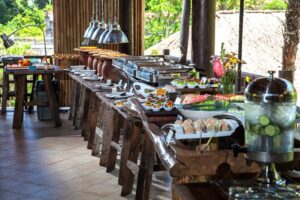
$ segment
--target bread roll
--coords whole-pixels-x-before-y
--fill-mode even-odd
[[[191,125],[185,125],[187,126],[183,126],[183,127],[185,134],[191,134],[195,132],[195,130],[193,126]]]
[[[204,127],[203,123],[201,119],[197,119],[199,120],[196,120],[193,124],[196,132],[202,132]]]
[[[220,120],[219,122],[220,126],[219,124],[219,130],[222,131],[229,131],[230,129],[229,125],[226,123],[226,120]]]
[[[188,125],[192,126],[193,122],[191,119],[188,119],[184,121],[182,125],[183,126],[187,126]]]

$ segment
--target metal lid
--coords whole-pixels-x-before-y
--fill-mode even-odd
[[[256,79],[250,83],[247,87],[245,91],[245,96],[246,100],[258,102],[262,102],[266,103],[273,102],[296,102],[297,98],[297,94],[295,89],[292,83],[287,80],[280,78],[274,78],[274,75],[275,71],[268,71],[269,75],[270,74],[268,78],[260,78]]]

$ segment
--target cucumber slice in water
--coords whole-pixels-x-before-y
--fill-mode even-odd
[[[255,125],[253,129],[255,130],[253,131],[257,134],[261,134],[260,133],[262,126],[260,124],[256,124],[258,125]]]
[[[259,117],[259,122],[262,126],[266,126],[269,125],[270,121],[269,117],[265,115],[263,115]]]
[[[270,136],[271,137],[276,135],[278,131],[277,127],[273,125],[269,125],[264,128],[265,135]]]

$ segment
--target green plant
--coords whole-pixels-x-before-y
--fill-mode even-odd
[[[146,7],[145,28],[145,48],[148,48],[159,42],[163,39],[176,32],[179,31],[180,27],[181,0],[147,0],[146,3]]]
[[[264,10],[286,10],[287,6],[287,3],[283,0],[273,0],[269,2],[266,2],[263,7]]]

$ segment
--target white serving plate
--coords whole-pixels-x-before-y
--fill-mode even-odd
[[[112,93],[106,94],[104,95],[108,98],[117,99],[122,99],[130,97],[134,95],[134,93],[130,93],[128,91],[125,95],[121,95]]]
[[[238,118],[245,126],[245,118],[243,115],[236,113],[234,113],[226,111],[198,111],[190,110],[179,108],[176,109],[180,112],[180,114],[183,116],[187,119],[191,119],[195,121],[195,120],[200,119],[204,119],[212,117],[219,115],[229,115]]]
[[[136,82],[133,83],[133,88],[137,94],[139,94],[143,96],[144,97],[148,97],[149,94],[152,94],[150,93],[145,93],[144,90],[146,89],[153,90],[155,93],[156,89],[157,88],[148,85],[144,83]]]
[[[238,124],[235,120],[227,119],[226,118],[226,123],[229,125],[230,129],[229,131],[221,131],[217,132],[215,131],[211,131],[198,133],[191,133],[185,134],[181,125],[171,124],[165,126],[164,128],[166,127],[170,127],[174,132],[175,130],[175,138],[178,140],[191,140],[203,138],[220,137],[226,137],[231,136],[234,131],[238,128],[239,125]]]
[[[71,71],[72,70],[76,70],[76,71],[80,70],[84,70],[85,69],[85,65],[73,65],[75,66],[70,66]]]
[[[92,81],[98,81],[101,79],[99,77],[95,78],[96,77],[88,77],[84,76],[86,77],[81,77],[85,80]]]

